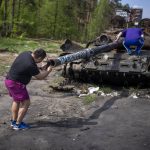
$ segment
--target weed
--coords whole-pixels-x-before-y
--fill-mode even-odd
[[[100,87],[100,90],[104,92],[106,94],[111,93],[112,92],[112,88],[111,87],[103,86],[104,87]]]
[[[84,104],[86,104],[87,105],[95,101],[96,99],[96,94],[91,94],[89,95],[88,95],[84,97],[84,102],[83,100]]]

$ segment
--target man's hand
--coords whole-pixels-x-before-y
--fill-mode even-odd
[[[48,72],[51,72],[52,71],[52,67],[50,65],[47,69]]]
[[[117,42],[118,41],[117,37],[114,41],[115,42]]]
[[[47,61],[46,64],[39,68],[42,70],[47,70],[50,65],[51,67],[51,65],[50,61]]]

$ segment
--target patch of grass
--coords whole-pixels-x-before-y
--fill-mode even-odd
[[[5,66],[7,65],[1,64],[0,64],[0,76],[5,74],[8,70],[9,69]]]
[[[49,83],[49,86],[54,86],[52,87],[56,86],[55,87],[60,85],[60,82],[61,84],[64,80],[64,77],[55,77],[55,79]]]
[[[96,99],[96,94],[91,94],[86,96],[85,96],[83,101],[85,105],[86,104],[87,105],[95,101]]]
[[[0,75],[4,75],[9,69],[10,65],[11,65],[13,60],[14,60],[14,55],[0,55]]]
[[[5,71],[5,66],[4,65],[0,65],[0,75],[3,75]]]
[[[52,53],[57,53],[61,52],[60,48],[60,44],[57,42],[49,40],[43,40],[37,39],[39,40],[33,39],[28,39],[12,38],[0,38],[0,49],[8,49],[9,52],[15,52],[19,53],[23,51],[31,50],[31,51],[36,49],[38,48],[42,48],[46,50],[47,52]]]
[[[19,52],[27,50],[30,50],[30,47],[34,48],[32,47],[36,46],[36,43],[30,43],[29,45],[28,41],[26,41],[18,39],[3,38],[1,39],[0,40],[0,48],[8,49],[8,51],[13,52]]]
[[[103,91],[105,94],[111,93],[112,92],[112,88],[111,87],[103,86],[102,88],[101,86],[99,90]]]
[[[129,90],[130,93],[138,93],[139,89],[139,87],[130,87]]]

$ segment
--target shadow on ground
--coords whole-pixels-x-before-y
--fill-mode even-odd
[[[124,90],[119,96],[113,97],[106,101],[103,105],[103,106],[93,112],[87,119],[83,118],[68,118],[64,120],[56,121],[58,122],[46,121],[39,121],[32,123],[30,123],[30,124],[32,128],[49,127],[49,126],[56,127],[74,128],[80,128],[84,126],[85,125],[96,125],[97,123],[96,119],[98,119],[100,117],[101,113],[102,113],[110,108],[111,108],[111,107],[115,102],[116,101],[121,98],[126,97],[130,96],[129,95],[129,93],[126,93],[125,95]]]

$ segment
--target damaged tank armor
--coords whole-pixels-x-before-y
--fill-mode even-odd
[[[150,19],[146,18],[147,19],[141,19],[139,22],[140,27],[144,29],[144,36],[145,42],[141,52],[141,56],[136,56],[133,52],[133,55],[129,56],[124,48],[121,43],[116,45],[118,46],[114,46],[114,39],[116,36],[123,28],[116,28],[112,31],[113,30],[108,30],[104,33],[103,33],[96,39],[91,41],[86,45],[86,49],[77,46],[77,49],[73,41],[67,40],[61,47],[65,54],[70,54],[65,56],[62,56],[53,62],[53,65],[60,64],[65,64],[63,68],[63,76],[70,79],[87,82],[98,83],[96,84],[106,83],[118,85],[130,85],[143,83],[141,84],[150,86],[150,28]],[[93,48],[88,48],[91,44]],[[73,57],[67,57],[71,55]],[[124,25],[124,21],[123,24],[118,24]]]

